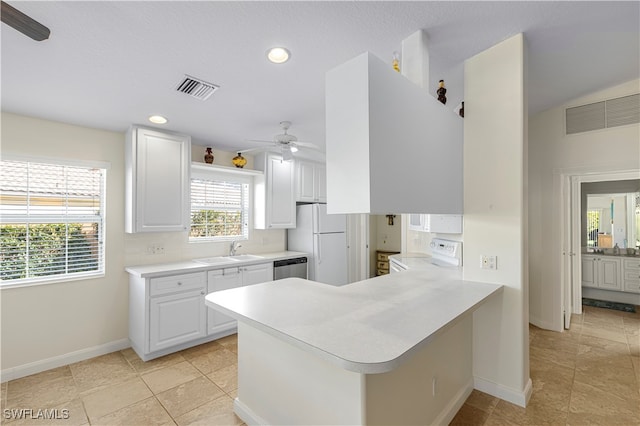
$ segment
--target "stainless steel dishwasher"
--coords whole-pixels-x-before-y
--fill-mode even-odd
[[[299,257],[290,259],[274,261],[274,280],[276,280],[293,277],[303,278],[306,279],[307,277],[307,271],[308,261],[306,257]]]

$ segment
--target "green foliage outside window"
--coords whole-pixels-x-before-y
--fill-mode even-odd
[[[191,211],[191,223],[190,238],[197,238],[232,237],[242,237],[243,233],[242,224],[242,211],[225,211],[205,210]]]
[[[5,280],[10,280],[98,270],[98,233],[97,224],[57,224],[4,224],[0,226],[0,279]]]

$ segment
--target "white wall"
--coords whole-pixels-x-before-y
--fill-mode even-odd
[[[124,270],[127,265],[167,262],[227,253],[227,243],[205,243],[189,244],[185,233],[124,234],[124,134],[48,121],[2,112],[2,153],[47,157],[58,157],[108,162],[111,166],[107,174],[106,227],[106,272],[104,278],[66,282],[0,290],[1,306],[1,368],[3,373],[42,370],[76,357],[87,357],[128,346],[128,277]],[[285,230],[265,231],[250,230],[251,239],[243,244],[242,252],[259,252],[280,251],[285,248]],[[165,247],[165,255],[148,255],[146,249],[150,243],[162,243]],[[199,150],[203,148],[194,147],[194,159]],[[221,159],[231,154],[220,152]]]
[[[564,127],[564,111],[568,107],[629,95],[640,91],[640,80],[635,80],[575,100],[567,104],[540,113],[531,117],[529,123],[529,233],[531,237],[529,241],[530,322],[536,326],[560,331],[562,327],[561,286],[561,256],[560,174],[623,171],[640,169],[640,125],[629,125],[565,136]]]
[[[464,235],[463,274],[465,280],[497,283],[505,285],[503,296],[496,298],[479,308],[474,314],[473,332],[474,336],[473,355],[475,388],[523,406],[530,394],[528,339],[528,305],[526,236],[526,139],[525,50],[523,34],[519,34],[465,61],[464,175]],[[497,255],[497,270],[488,270],[479,268],[481,255]]]

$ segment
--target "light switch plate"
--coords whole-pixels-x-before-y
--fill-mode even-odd
[[[497,268],[497,256],[485,255],[481,255],[481,269],[485,269],[496,270]]]

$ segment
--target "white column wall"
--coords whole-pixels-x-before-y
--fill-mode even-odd
[[[526,404],[530,390],[528,355],[528,306],[525,197],[526,189],[526,132],[525,55],[524,35],[519,34],[467,60],[465,64],[464,173],[464,279],[503,284],[505,288],[503,296],[487,303],[474,314],[473,364],[476,388],[520,405]],[[489,270],[480,268],[481,255],[497,256],[497,270]]]

